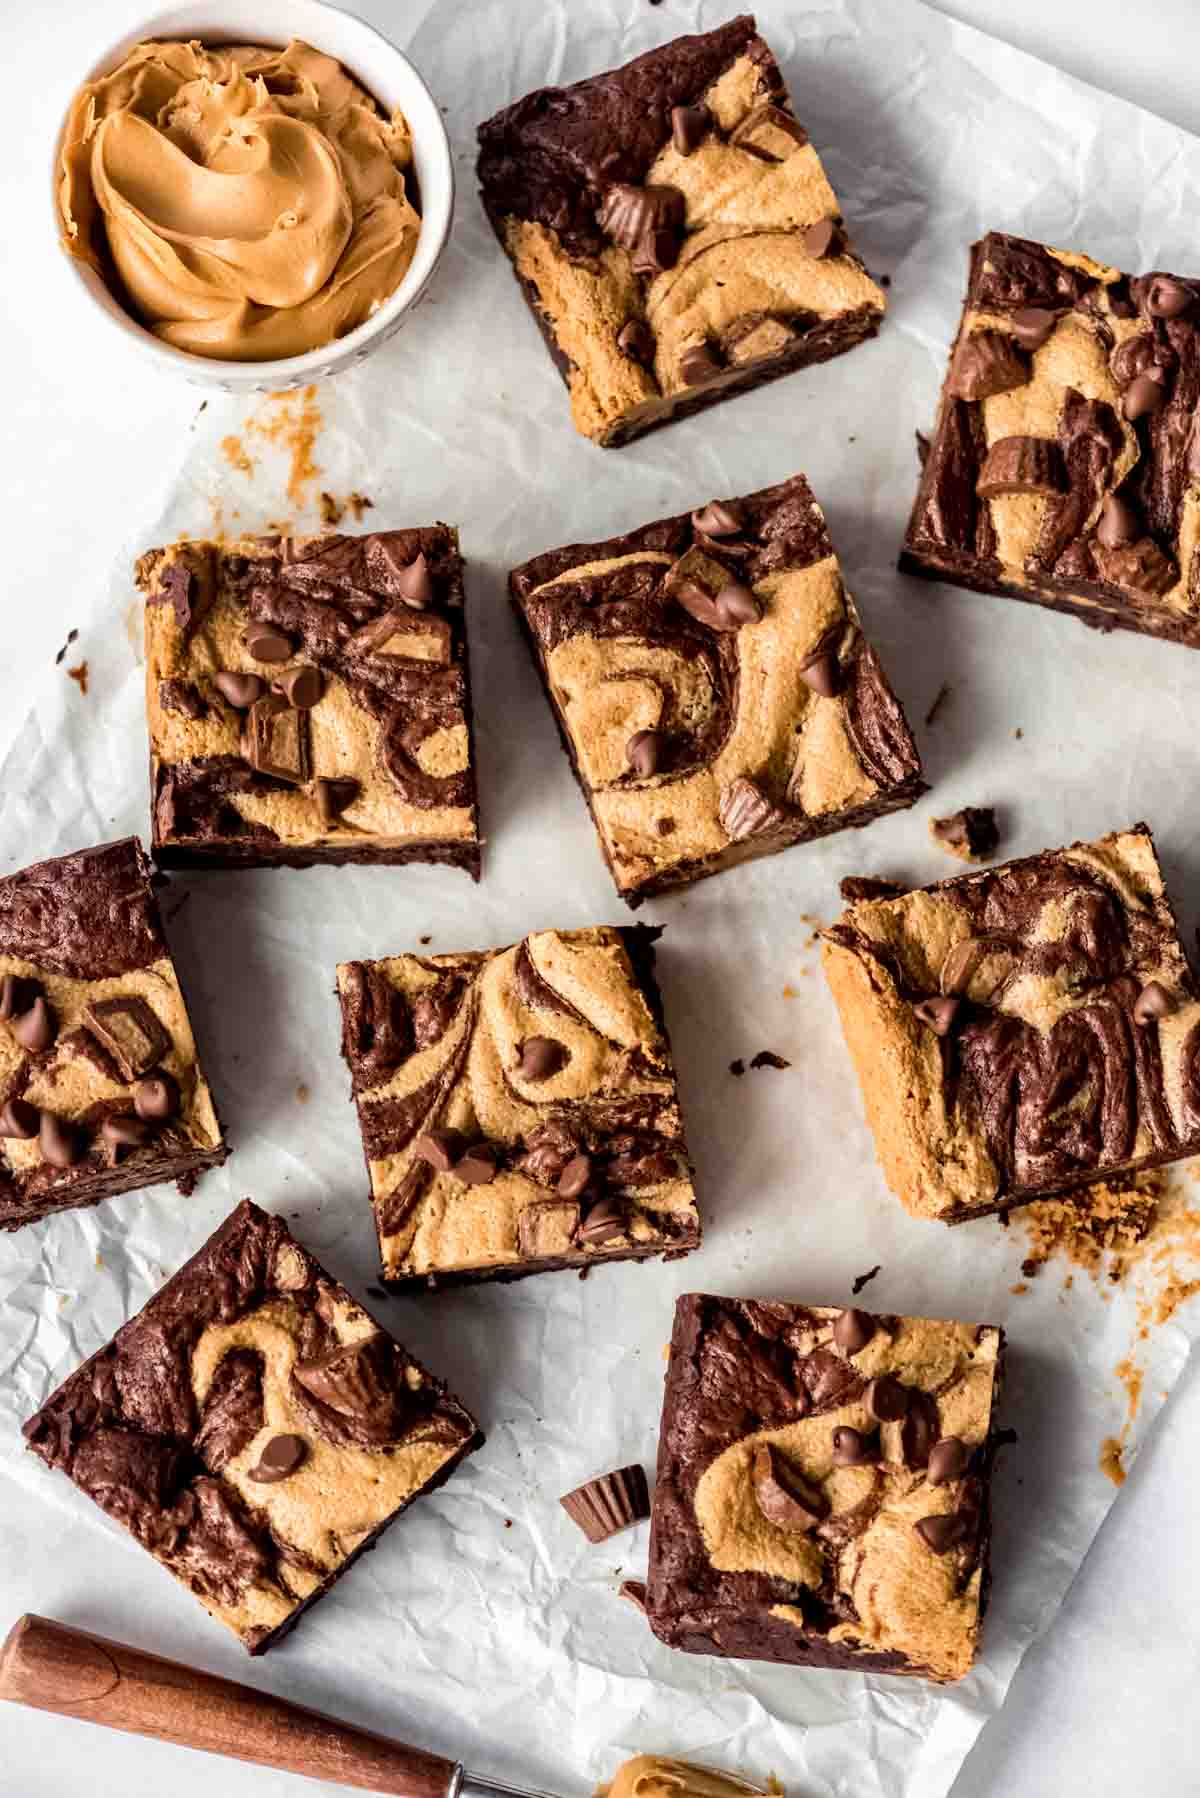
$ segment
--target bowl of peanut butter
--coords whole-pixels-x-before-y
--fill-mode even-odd
[[[157,13],[99,58],[73,98],[55,148],[54,211],[68,266],[87,299],[158,365],[194,382],[236,390],[276,390],[310,382],[359,360],[399,329],[433,274],[449,232],[455,184],[448,140],[437,105],[410,60],[364,22],[321,0],[210,0]]]

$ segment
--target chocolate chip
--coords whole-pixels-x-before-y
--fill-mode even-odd
[[[1036,307],[1019,308],[1012,316],[1013,335],[1021,348],[1032,354],[1045,343],[1055,328],[1058,316],[1048,309]]]
[[[415,610],[425,610],[434,600],[434,589],[424,552],[419,552],[413,561],[394,575],[393,582],[395,590],[405,605]]]
[[[899,1421],[907,1414],[909,1403],[908,1391],[898,1379],[891,1375],[884,1374],[869,1380],[864,1397],[866,1406],[871,1416],[878,1422],[890,1422]]]
[[[706,106],[688,106],[681,105],[671,108],[672,141],[679,156],[689,157],[699,146],[709,128],[710,115]]]
[[[522,1078],[531,1082],[543,1082],[559,1072],[569,1059],[569,1052],[560,1041],[541,1036],[532,1036],[525,1039],[520,1048],[517,1071]]]
[[[138,1116],[126,1113],[118,1113],[105,1118],[101,1126],[101,1137],[106,1146],[112,1151],[114,1160],[120,1160],[128,1150],[147,1146],[155,1134],[153,1123]]]
[[[1095,534],[1102,545],[1109,548],[1118,548],[1136,542],[1143,534],[1140,522],[1132,506],[1113,493],[1108,493],[1103,501]]]
[[[245,629],[241,639],[248,652],[257,660],[269,663],[281,663],[288,660],[294,652],[294,641],[281,630],[267,623],[253,621]]]
[[[836,652],[826,648],[799,668],[800,678],[808,688],[822,698],[832,698],[838,693],[841,682],[841,668]]]
[[[630,737],[626,746],[626,759],[631,770],[640,777],[649,777],[658,771],[661,762],[664,740],[660,733],[652,730],[642,730]]]
[[[308,1445],[304,1438],[290,1433],[275,1435],[264,1447],[257,1465],[247,1471],[246,1477],[252,1481],[264,1484],[276,1483],[286,1479],[298,1470],[308,1456]]]
[[[134,1088],[133,1095],[135,1111],[139,1117],[152,1122],[158,1122],[168,1119],[178,1111],[180,1102],[179,1088],[174,1078],[168,1073],[160,1069],[138,1081]]]
[[[910,1389],[908,1409],[901,1425],[901,1449],[906,1466],[915,1469],[925,1468],[938,1437],[940,1426],[940,1418],[936,1400],[928,1393]]]
[[[1054,497],[1065,491],[1068,485],[1062,453],[1056,442],[1032,436],[1013,436],[1000,439],[989,448],[976,484],[977,496],[987,499],[1009,494],[1031,494],[1043,497]]]
[[[84,1149],[79,1133],[66,1121],[48,1112],[42,1112],[39,1130],[39,1145],[44,1161],[57,1168],[65,1168],[76,1164],[82,1157]]]
[[[930,1027],[940,1037],[946,1036],[952,1028],[961,1003],[959,997],[947,995],[922,1000],[913,1006],[913,1015],[922,1023]]]
[[[624,1210],[617,1200],[610,1197],[600,1199],[590,1208],[578,1227],[576,1234],[578,1240],[590,1245],[598,1244],[624,1233],[626,1228],[626,1218]]]
[[[823,218],[807,228],[802,235],[803,246],[807,253],[815,259],[822,259],[828,256],[840,254],[843,248],[843,238],[842,233],[836,221],[830,218]]]
[[[497,1173],[499,1156],[496,1148],[488,1142],[477,1142],[469,1147],[456,1163],[453,1170],[456,1178],[467,1185],[487,1185],[493,1182]]]
[[[946,1513],[928,1516],[916,1522],[913,1527],[932,1552],[943,1556],[962,1541],[966,1535],[968,1527],[966,1519],[961,1513]]]
[[[8,1099],[0,1111],[0,1137],[29,1140],[38,1134],[40,1113],[34,1105],[18,1097]]]
[[[37,983],[27,978],[8,973],[0,981],[0,1020],[10,1021],[31,1008],[39,991]]]
[[[360,781],[349,777],[318,777],[314,784],[315,798],[322,823],[327,827],[331,826],[359,796],[361,789]]]
[[[688,346],[679,360],[679,376],[685,386],[694,386],[711,379],[721,372],[722,364],[708,343],[702,342]]]
[[[1190,288],[1169,276],[1159,275],[1151,280],[1145,299],[1146,312],[1153,318],[1176,318],[1190,309],[1195,302],[1196,296]]]
[[[737,535],[743,528],[744,520],[739,509],[727,503],[714,500],[691,514],[691,522],[693,529],[707,537],[718,539]]]
[[[125,1081],[131,1082],[140,1078],[158,1065],[171,1048],[171,1039],[149,1004],[139,996],[118,996],[87,1005],[83,1012],[83,1024],[113,1059]]]
[[[580,1152],[571,1157],[563,1169],[556,1184],[556,1191],[565,1198],[578,1199],[586,1189],[591,1178],[592,1168],[591,1160],[587,1154]]]
[[[441,1129],[433,1129],[419,1136],[414,1144],[414,1155],[440,1172],[450,1172],[464,1149],[464,1139],[459,1131]]]
[[[875,1320],[864,1311],[854,1308],[848,1308],[840,1312],[833,1325],[833,1339],[838,1348],[847,1354],[856,1354],[871,1341],[876,1332]]]
[[[1029,378],[1029,367],[1022,353],[1008,335],[992,331],[980,331],[961,340],[952,360],[946,391],[954,397],[973,402],[1025,385]]]
[[[256,674],[221,670],[213,675],[213,684],[224,699],[236,710],[247,710],[266,692],[266,682]]]
[[[784,161],[808,142],[807,133],[791,113],[782,107],[768,101],[753,108],[731,133],[730,144],[772,162]]]
[[[959,1438],[951,1436],[940,1439],[933,1447],[929,1454],[926,1477],[930,1485],[939,1486],[962,1478],[970,1465],[971,1451],[968,1445]]]
[[[1176,1003],[1171,993],[1158,981],[1151,980],[1142,989],[1133,1005],[1133,1017],[1136,1024],[1144,1026],[1173,1013],[1176,1009]]]
[[[720,588],[713,602],[720,621],[717,628],[736,631],[746,624],[756,622],[762,617],[762,607],[752,590],[742,582],[730,581]]]
[[[293,708],[308,710],[315,706],[323,695],[325,684],[323,675],[319,669],[310,665],[302,665],[283,674],[276,685]]]
[[[1166,372],[1155,366],[1146,369],[1133,380],[1125,391],[1122,407],[1125,418],[1132,422],[1143,416],[1156,413],[1166,404]]]
[[[44,1053],[52,1046],[57,1036],[58,1028],[56,1015],[43,996],[39,995],[27,1011],[22,1012],[11,1020],[12,1032],[22,1047],[32,1054]]]
[[[767,1521],[788,1533],[807,1533],[828,1515],[830,1507],[822,1492],[811,1486],[770,1444],[760,1443],[753,1452],[752,1473],[755,1496],[760,1511]]]
[[[832,1458],[835,1465],[851,1467],[872,1464],[878,1461],[880,1453],[878,1439],[873,1435],[868,1435],[850,1426],[843,1425],[835,1428],[832,1433]]]
[[[655,344],[653,333],[645,322],[639,319],[628,319],[621,328],[616,339],[618,350],[643,366],[650,366],[654,360]]]

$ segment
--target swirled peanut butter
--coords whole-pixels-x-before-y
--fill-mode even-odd
[[[729,1774],[654,1755],[640,1755],[620,1766],[611,1783],[599,1786],[594,1798],[762,1798],[763,1788]]]
[[[186,352],[236,361],[278,359],[322,347],[361,325],[398,286],[414,254],[421,221],[406,193],[405,174],[411,163],[411,134],[399,111],[388,118],[339,62],[296,40],[282,50],[239,46],[210,50],[194,41],[140,43],[112,73],[85,85],[72,103],[63,140],[59,208],[65,248],[97,269],[134,314],[161,339]]]

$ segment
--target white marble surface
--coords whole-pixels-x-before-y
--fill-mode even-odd
[[[109,0],[40,0],[39,6],[3,10],[0,40],[6,72],[0,163],[8,252],[0,302],[7,358],[1,443],[5,573],[0,645],[0,751],[24,712],[27,682],[54,656],[72,620],[72,597],[117,550],[127,496],[152,491],[161,478],[162,445],[186,428],[198,402],[191,390],[161,385],[131,357],[118,357],[76,304],[56,257],[46,208],[48,148],[74,72],[91,47],[123,29],[133,9]],[[1053,1628],[1027,1658],[1002,1715],[987,1729],[956,1784],[954,1798],[1070,1798],[1124,1792],[1200,1793],[1200,1758],[1194,1725],[1199,1657],[1200,1557],[1195,1546],[1195,1494],[1200,1488],[1200,1379],[1193,1365],[1141,1457]],[[1200,11],[1191,0],[1147,0],[1136,10],[1116,0],[962,0],[941,8],[1195,130],[1200,130]],[[214,1644],[154,1604],[162,1576],[149,1562],[123,1553],[96,1564],[108,1546],[100,1535],[80,1536],[62,1512],[38,1513],[23,1492],[6,1484],[0,1496],[0,1626],[28,1607],[139,1638],[151,1613],[159,1648],[217,1665]],[[165,1748],[16,1710],[0,1713],[0,1790],[14,1798],[155,1797],[167,1786],[180,1798],[300,1795],[306,1787],[288,1777],[215,1764]],[[407,13],[403,0],[380,0],[360,8],[383,22]],[[355,1708],[330,1669],[341,1710]],[[269,1682],[257,1665],[247,1677]]]

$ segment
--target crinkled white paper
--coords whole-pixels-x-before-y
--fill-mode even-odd
[[[608,534],[805,470],[825,508],[852,588],[920,737],[934,794],[912,813],[750,866],[644,910],[667,927],[659,966],[707,1223],[705,1247],[693,1258],[368,1305],[476,1408],[489,1442],[440,1495],[417,1506],[253,1676],[279,1690],[463,1757],[471,1767],[578,1798],[625,1754],[648,1746],[780,1778],[801,1797],[943,1794],[1030,1642],[1050,1621],[1116,1491],[1099,1467],[1100,1442],[1126,1422],[1126,1392],[1113,1373],[1136,1333],[1133,1296],[1047,1273],[1017,1294],[1025,1232],[986,1220],[954,1231],[912,1221],[884,1188],[812,940],[812,918],[833,916],[840,875],[874,870],[930,880],[958,870],[928,842],[926,819],[966,803],[997,803],[1014,854],[1150,819],[1189,935],[1193,924],[1195,729],[1200,657],[997,601],[901,580],[893,568],[917,474],[912,433],[930,422],[972,240],[990,226],[1018,231],[1138,268],[1192,268],[1200,147],[1180,131],[905,0],[760,1],[758,12],[870,267],[893,278],[880,340],[615,453],[575,438],[561,386],[478,206],[472,176],[474,123],[529,88],[608,67],[681,31],[714,26],[731,8],[638,0],[441,0],[428,8],[406,46],[446,109],[461,184],[453,237],[430,293],[399,338],[319,391],[318,478],[289,500],[289,460],[245,427],[254,405],[216,395],[163,455],[172,497],[156,516],[130,509],[128,542],[102,590],[79,596],[77,655],[90,663],[86,700],[56,671],[37,697],[0,780],[4,867],[147,828],[146,758],[131,560],[177,533],[317,525],[316,492],[370,494],[364,527],[457,521],[465,550],[486,852],[483,886],[443,869],[331,869],[173,878],[165,898],[169,933],[235,1153],[189,1200],[163,1187],[0,1239],[0,1466],[68,1515],[56,1553],[78,1569],[79,1612],[102,1629],[130,1583],[139,1592],[138,1639],[246,1677],[242,1650],[67,1484],[21,1451],[18,1421],[152,1293],[245,1193],[277,1210],[361,1297],[374,1277],[374,1240],[332,989],[335,962],[415,947],[455,950],[623,916],[504,595],[505,570],[543,548]],[[878,1263],[863,1304],[1006,1324],[1012,1345],[1005,1418],[1020,1434],[998,1478],[994,1591],[979,1668],[957,1688],[685,1657],[658,1645],[616,1585],[645,1571],[646,1528],[590,1548],[556,1503],[580,1479],[634,1458],[652,1467],[674,1295],[688,1289],[838,1303]],[[1147,1377],[1126,1460],[1180,1372],[1200,1323],[1194,1307],[1137,1346]],[[766,1046],[792,1063],[734,1080],[728,1064]],[[187,1762],[178,1790],[211,1789],[212,1770]],[[362,10],[400,38],[398,11],[378,0]],[[247,477],[221,447],[233,435],[256,461]],[[932,728],[920,723],[944,682],[952,690]],[[292,1788],[258,1775],[256,1793]]]

